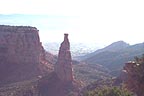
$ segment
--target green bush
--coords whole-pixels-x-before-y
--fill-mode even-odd
[[[85,93],[84,92],[84,96],[134,96],[132,93],[125,89],[122,89],[118,87],[105,87],[101,89],[97,89],[89,91]]]

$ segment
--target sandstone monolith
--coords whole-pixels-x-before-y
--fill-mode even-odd
[[[70,49],[70,45],[68,37],[68,34],[64,34],[64,40],[61,44],[59,51],[58,58],[58,60],[55,66],[55,71],[58,76],[62,81],[67,81],[65,82],[69,81],[67,82],[72,81],[73,81],[72,65],[72,61]]]

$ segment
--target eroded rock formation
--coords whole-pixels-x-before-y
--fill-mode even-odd
[[[58,59],[55,65],[54,72],[50,73],[49,75],[44,77],[39,80],[38,87],[39,92],[40,96],[80,96],[80,93],[79,95],[81,85],[80,84],[78,81],[74,80],[73,76],[72,67],[72,61],[70,49],[70,44],[68,38],[68,34],[64,34],[64,40],[61,44],[58,56]]]
[[[38,96],[78,96],[79,94],[79,82],[73,80],[72,67],[72,60],[70,50],[70,44],[68,38],[68,34],[65,34],[64,40],[61,45],[59,52],[57,63],[55,67],[55,71],[51,73],[49,73],[52,69],[50,70],[48,69],[54,67],[52,66],[49,67],[49,62],[53,62],[53,60],[48,61],[47,57],[51,54],[47,55],[39,39],[39,36],[38,31],[35,27],[21,26],[7,26],[1,25],[0,28],[0,85],[2,85],[6,83],[10,83],[19,81],[30,80],[36,80],[36,91],[38,91]],[[24,95],[29,95],[34,94],[29,90],[24,93]]]
[[[2,60],[7,60],[9,62],[17,64],[24,63],[32,63],[37,64],[41,61],[39,61],[39,57],[41,46],[40,40],[39,39],[38,30],[36,28],[32,27],[26,27],[18,26],[20,27],[12,26],[0,26],[0,51],[1,59],[4,58],[6,58]]]
[[[60,49],[59,48],[58,60],[55,66],[55,71],[59,78],[63,81],[73,81],[72,65],[72,61],[70,49],[70,45],[68,37],[68,34],[64,34],[64,40],[61,44]]]
[[[38,67],[41,66],[42,61],[44,61],[44,50],[40,41],[38,32],[37,28],[33,27],[25,26],[12,26],[0,25],[0,81],[7,80],[20,79],[22,79],[21,80],[25,78],[25,76],[29,78],[32,76],[36,76],[35,75],[40,73],[40,70],[43,69]]]
[[[123,78],[123,81],[127,88],[133,92],[137,94],[137,96],[144,96],[144,90],[143,92],[144,88],[144,54],[142,58],[140,58],[136,57],[135,59],[137,60],[130,62],[129,62],[125,64],[124,69],[123,71],[125,72],[125,76],[124,77],[126,78]]]

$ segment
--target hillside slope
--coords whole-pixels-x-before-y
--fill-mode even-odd
[[[89,57],[83,61],[89,64],[100,64],[109,69],[113,71],[122,69],[122,68],[125,63],[125,62],[133,60],[133,57],[138,56],[139,56],[144,53],[144,44],[142,43],[138,44],[137,44],[121,48],[118,48],[122,45],[116,45],[116,47],[115,48],[117,47],[118,49],[113,49],[111,46],[111,45],[95,52],[91,54],[94,56]],[[108,50],[105,49],[110,49]],[[93,55],[94,54],[96,55]]]
[[[131,45],[129,45],[129,44],[123,41],[119,41],[115,42],[101,49],[99,49],[93,52],[83,56],[79,56],[78,58],[79,60],[83,60],[91,57],[94,56],[99,53],[107,51],[114,52],[119,51],[117,50],[121,50]]]

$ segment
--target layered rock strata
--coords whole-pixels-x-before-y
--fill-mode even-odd
[[[19,64],[22,63],[32,63],[37,64],[41,61],[39,61],[39,56],[41,48],[41,44],[39,39],[38,30],[36,28],[32,27],[15,26],[0,26],[0,56],[1,54],[0,58],[1,60],[5,60],[11,63]]]
[[[6,80],[10,80],[13,81],[13,79],[21,79],[21,80],[27,77],[29,78],[35,75],[40,73],[40,70],[43,69],[39,67],[43,59],[44,62],[44,50],[41,43],[39,38],[39,34],[37,28],[28,26],[14,26],[0,25],[0,81]]]

